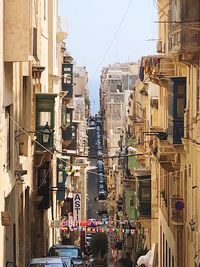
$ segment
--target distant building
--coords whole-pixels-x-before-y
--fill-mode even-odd
[[[115,156],[113,159],[109,158],[106,163],[108,170],[108,180],[107,184],[109,193],[108,196],[108,211],[110,215],[110,220],[116,220],[115,215],[116,210],[117,212],[116,200],[122,196],[122,188],[121,184],[123,176],[123,165],[121,160],[116,157],[117,155],[125,153],[125,135],[126,121],[128,105],[128,98],[133,89],[134,83],[137,78],[138,72],[138,68],[137,63],[133,63],[119,63],[107,66],[102,69],[101,77],[100,92],[100,102],[101,114],[103,118],[103,123],[104,141],[106,149],[106,154],[110,157]]]

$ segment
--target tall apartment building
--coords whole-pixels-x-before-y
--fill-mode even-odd
[[[1,226],[1,233],[3,237],[1,240],[1,264],[2,266],[11,261],[19,266],[24,266],[30,257],[45,254],[50,241],[53,237],[49,227],[50,226],[51,214],[48,210],[51,198],[50,185],[54,183],[53,178],[53,130],[55,126],[54,114],[55,100],[58,95],[58,89],[49,90],[48,79],[51,72],[51,67],[54,67],[57,62],[53,61],[51,66],[48,61],[48,51],[53,54],[55,58],[59,45],[56,39],[57,27],[57,1],[9,1],[1,1],[2,7],[1,9],[3,22],[1,31],[3,44],[1,68],[2,66],[1,79],[3,81],[1,93],[1,134],[3,142],[1,148],[2,162],[1,169],[2,185],[1,196],[3,196],[1,204],[2,217]],[[54,50],[51,50],[50,42],[53,42]]]
[[[66,45],[64,41],[66,33],[62,32],[58,16],[58,0],[33,1],[15,0],[13,1],[0,1],[0,10],[1,14],[0,23],[0,75],[1,79],[0,102],[1,109],[0,120],[0,159],[1,163],[0,172],[1,176],[0,189],[1,205],[0,244],[0,265],[5,266],[9,261],[19,266],[25,266],[31,257],[46,255],[50,245],[57,242],[60,235],[60,227],[59,222],[66,212],[71,212],[71,207],[65,210],[65,204],[72,201],[72,195],[69,201],[69,194],[73,194],[76,183],[84,187],[85,182],[79,184],[79,178],[70,174],[79,168],[74,166],[73,156],[77,154],[78,123],[73,120],[73,112],[74,108],[71,104],[73,97],[73,67],[72,58],[66,51]],[[88,163],[82,163],[81,172],[85,175],[84,170]],[[66,183],[67,172],[71,185]]]
[[[128,98],[132,89],[137,76],[137,63],[123,63],[121,64],[114,64],[102,69],[100,91],[100,104],[103,121],[104,142],[106,151],[104,151],[108,157],[106,161],[107,175],[108,198],[107,199],[108,205],[107,209],[110,217],[110,221],[116,222],[119,218],[123,216],[121,209],[118,209],[118,201],[120,202],[122,198],[123,192],[122,182],[124,173],[123,167],[125,163],[125,158],[123,158],[126,152],[125,146],[126,142],[125,134],[126,132],[126,121],[128,105]],[[117,158],[120,154],[122,157]]]
[[[142,82],[144,88],[139,92],[147,98],[142,101],[146,108],[146,112],[142,114],[140,121],[145,127],[142,131],[147,132],[143,141],[148,145],[152,152],[150,156],[151,178],[151,243],[158,243],[158,249],[157,266],[179,266],[181,267],[198,266],[200,257],[199,252],[199,231],[198,227],[199,221],[199,212],[197,204],[199,199],[198,193],[199,179],[198,161],[199,157],[198,139],[199,125],[198,119],[199,101],[199,54],[200,50],[199,35],[200,5],[199,1],[184,1],[158,0],[158,32],[157,55],[147,55],[142,58],[140,66],[140,83]],[[157,94],[152,98],[148,98],[151,93],[150,84],[154,84]],[[138,108],[133,96],[133,116],[137,113]],[[156,107],[156,112],[152,110],[147,112],[150,103],[151,107]],[[137,133],[135,120],[132,131]],[[150,82],[146,87],[147,77]]]

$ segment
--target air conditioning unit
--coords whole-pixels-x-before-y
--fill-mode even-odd
[[[157,53],[162,53],[163,52],[162,45],[162,41],[158,40],[160,41],[157,41]]]

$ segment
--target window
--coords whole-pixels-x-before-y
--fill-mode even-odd
[[[6,120],[6,143],[7,147],[6,160],[6,166],[7,170],[10,170],[11,156],[11,132],[10,117],[9,117],[11,114],[11,106],[7,106],[5,109],[6,115],[5,122]]]
[[[130,198],[130,206],[133,207],[135,206],[135,199],[134,195],[131,195]]]
[[[163,242],[162,247],[163,245],[163,250],[162,248],[163,254],[163,267],[166,267],[165,262],[165,236],[163,232],[163,241],[162,239]]]
[[[50,172],[50,162],[46,161],[38,170],[37,177],[38,195],[43,195],[47,194],[46,198],[47,197],[49,197],[49,192],[50,178],[49,176]]]
[[[39,126],[42,127],[40,126],[45,126],[48,121],[48,125],[51,126],[51,112],[42,111],[40,112],[39,113]]]
[[[28,114],[27,115],[27,110],[25,109],[28,109],[27,104],[26,106],[27,101],[28,85],[28,78],[27,76],[23,76],[23,106],[24,112],[21,112],[24,114],[21,114],[21,126],[22,124],[24,128],[28,128],[26,126],[27,118],[26,118]]]
[[[36,61],[38,61],[37,50],[37,28],[33,28],[33,57],[34,57]]]
[[[186,103],[185,99],[186,95],[186,80],[185,78],[181,79],[182,78],[178,79],[180,80],[174,81],[174,92],[176,111],[174,115],[178,118],[183,118],[184,116],[184,111]]]
[[[67,84],[71,84],[72,83],[71,74],[64,74],[64,83]]]
[[[200,2],[196,0],[184,0],[183,3],[183,18],[185,19],[192,20],[196,20],[194,19],[198,20],[200,15]]]
[[[183,85],[177,85],[177,110],[176,112],[177,118],[183,118],[184,114],[185,102],[185,96],[184,92],[185,90],[185,86]]]
[[[47,16],[47,5],[46,1],[48,0],[43,0],[44,2],[44,20],[46,20]]]
[[[197,87],[196,85],[197,91],[197,111],[200,111],[200,70],[199,67],[196,71],[196,81]]]
[[[150,190],[149,185],[147,186],[142,188],[142,200],[144,200],[149,201],[151,196],[150,194]]]
[[[58,176],[58,183],[63,183],[63,171],[59,171]]]
[[[172,256],[172,267],[175,267],[174,262],[174,256]]]

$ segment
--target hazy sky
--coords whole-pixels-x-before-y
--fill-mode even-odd
[[[62,30],[68,32],[67,45],[67,49],[70,53],[78,65],[85,65],[89,73],[89,86],[92,109],[92,113],[98,112],[98,100],[99,78],[100,72],[102,67],[113,63],[120,62],[137,61],[141,56],[155,53],[156,41],[149,41],[149,39],[157,39],[156,11],[156,0],[69,0],[59,0],[59,13],[62,23]]]

